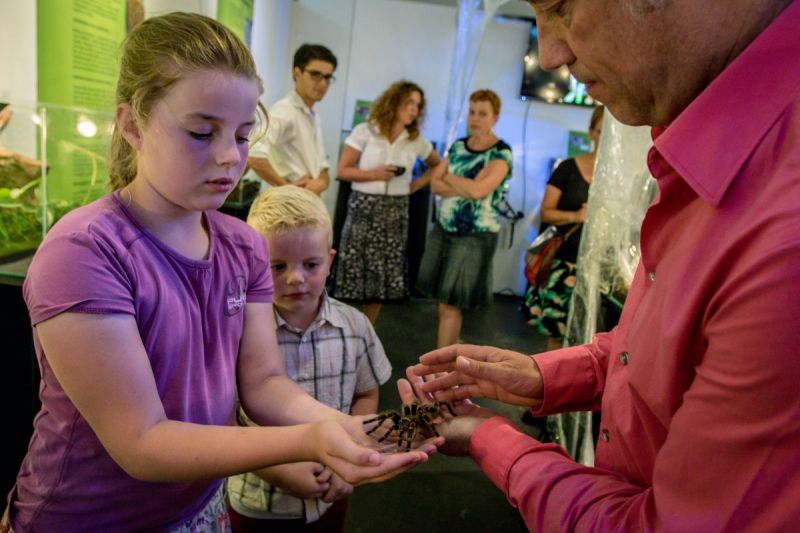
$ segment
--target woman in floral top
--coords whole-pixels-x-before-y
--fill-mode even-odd
[[[502,199],[504,182],[511,176],[513,158],[511,148],[494,134],[493,128],[498,119],[501,103],[499,97],[492,90],[478,90],[471,95],[468,119],[469,136],[458,140],[450,147],[447,158],[433,171],[431,183],[432,191],[443,198],[439,210],[438,222],[431,231],[420,268],[417,287],[421,292],[437,299],[439,303],[439,320],[437,346],[442,347],[458,342],[463,318],[463,311],[483,307],[488,304],[491,293],[490,283],[493,257],[500,227],[497,205]]]

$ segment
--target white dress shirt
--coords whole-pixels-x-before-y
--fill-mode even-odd
[[[293,183],[303,176],[308,175],[313,179],[318,179],[321,171],[330,167],[322,138],[321,123],[319,113],[309,108],[293,89],[288,95],[274,104],[268,111],[268,128],[266,134],[250,151],[250,156],[267,158],[277,173]]]

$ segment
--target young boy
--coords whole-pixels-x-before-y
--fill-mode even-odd
[[[358,415],[375,413],[378,405],[378,387],[390,378],[391,367],[376,333],[364,314],[326,295],[324,287],[335,252],[332,248],[332,224],[322,200],[309,190],[294,186],[268,188],[253,204],[247,222],[267,239],[274,286],[274,307],[279,347],[288,376],[319,401],[343,412]],[[305,462],[280,465],[229,478],[228,485],[233,531],[342,531],[347,504],[346,496],[352,491],[352,487],[318,463]],[[240,409],[239,418],[252,425]]]

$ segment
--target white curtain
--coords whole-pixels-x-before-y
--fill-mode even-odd
[[[456,39],[451,67],[444,127],[440,145],[442,151],[446,150],[455,140],[463,125],[468,108],[468,100],[472,87],[477,59],[486,26],[496,13],[499,7],[509,0],[459,0],[457,10],[457,20]]]
[[[567,325],[566,345],[586,344],[598,330],[598,323],[602,315],[603,306],[614,307],[613,301],[623,299],[631,282],[640,257],[639,238],[640,226],[646,210],[655,196],[656,186],[646,165],[647,152],[652,144],[649,128],[624,126],[606,111],[593,181],[589,192],[588,215],[582,234],[577,263],[577,282],[573,293]],[[548,420],[548,430],[576,461],[589,466],[594,465],[594,448],[591,412],[579,412],[552,416]]]

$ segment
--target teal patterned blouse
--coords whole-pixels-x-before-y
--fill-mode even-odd
[[[501,140],[487,150],[481,151],[474,151],[467,147],[467,137],[455,142],[449,149],[449,171],[456,175],[473,180],[481,170],[492,161],[499,159],[506,162],[508,166],[508,172],[503,181],[492,193],[479,200],[471,200],[460,197],[445,197],[440,205],[438,222],[445,231],[453,233],[498,232],[500,228],[500,221],[496,207],[504,196],[504,184],[512,176],[513,158],[511,147]]]

